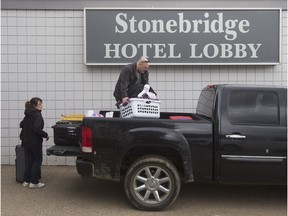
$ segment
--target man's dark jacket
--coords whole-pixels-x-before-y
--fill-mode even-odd
[[[37,108],[34,108],[30,109],[26,109],[24,113],[25,115],[24,119],[20,122],[20,128],[22,128],[21,135],[20,133],[20,138],[22,141],[22,146],[25,148],[35,149],[38,148],[42,148],[43,138],[47,138],[48,134],[44,131],[43,132],[44,124],[44,120],[41,113],[41,110],[35,109]]]
[[[136,83],[137,79],[137,74],[136,67],[137,63],[131,63],[133,64],[129,64],[123,68],[121,72],[118,80],[116,84],[114,93],[113,94],[117,102],[122,100],[125,97],[137,97],[138,94],[143,90],[143,85],[148,84],[149,74],[147,70],[143,73],[141,73],[141,91],[139,92],[138,88],[134,85]]]

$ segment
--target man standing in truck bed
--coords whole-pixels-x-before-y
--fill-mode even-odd
[[[116,104],[117,108],[121,103],[125,104],[128,103],[129,98],[133,97],[137,97],[137,96],[143,89],[143,85],[148,84],[149,78],[149,74],[148,70],[149,66],[149,61],[147,57],[142,57],[135,63],[129,64],[124,67],[121,72],[115,87],[114,93],[113,94],[117,102]]]

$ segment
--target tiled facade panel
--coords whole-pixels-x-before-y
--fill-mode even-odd
[[[66,165],[75,164],[75,158],[46,156],[46,149],[53,145],[53,132],[52,127],[62,114],[82,113],[90,109],[115,109],[115,102],[112,94],[117,79],[122,66],[84,66],[83,61],[84,56],[83,37],[83,11],[59,10],[2,10],[1,19],[2,24],[1,31],[2,39],[1,56],[1,153],[2,164],[15,164],[15,147],[19,142],[19,123],[24,116],[24,102],[35,96],[42,98],[44,102],[43,116],[45,121],[45,129],[49,134],[51,139],[43,144],[44,159],[42,164],[53,165]],[[287,85],[287,11],[282,12],[282,64],[271,66],[150,66],[150,84],[156,91],[161,102],[161,111],[195,112],[198,97],[202,88],[209,84],[227,83],[277,85]]]

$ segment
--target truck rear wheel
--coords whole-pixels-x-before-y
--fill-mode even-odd
[[[167,207],[173,203],[177,198],[181,188],[180,179],[178,172],[174,165],[168,160],[162,157],[156,156],[147,156],[140,158],[131,165],[128,169],[125,179],[125,191],[128,198],[132,204],[136,207],[141,210],[152,211],[158,211],[163,209]]]

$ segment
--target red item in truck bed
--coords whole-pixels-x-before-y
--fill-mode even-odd
[[[189,116],[170,116],[169,118],[173,120],[191,120],[193,119]]]

